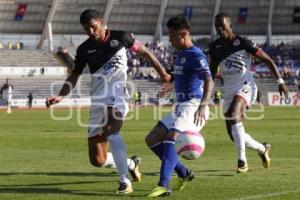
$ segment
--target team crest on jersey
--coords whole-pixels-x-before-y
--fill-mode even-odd
[[[238,39],[234,40],[233,45],[235,46],[239,46],[240,45],[240,41],[241,40]]]
[[[182,59],[181,57],[180,63],[183,64],[186,62],[186,58],[184,56]]]
[[[113,49],[114,48],[118,46],[118,41],[116,40],[112,40],[110,41],[110,45]]]
[[[202,59],[200,60],[200,64],[203,68],[204,67],[206,66],[206,62]]]

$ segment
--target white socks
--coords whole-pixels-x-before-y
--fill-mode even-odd
[[[245,133],[245,143],[246,147],[250,148],[260,153],[261,154],[263,154],[265,151],[266,150],[264,145],[258,142],[252,138],[249,134]]]
[[[113,156],[111,152],[107,152],[106,162],[105,162],[103,166],[102,164],[102,167],[111,168],[116,168],[115,162],[114,161]]]
[[[128,174],[127,156],[126,149],[125,145],[119,133],[114,133],[116,134],[112,134],[107,137],[110,147],[112,151],[113,159],[117,168],[122,181],[124,181]]]
[[[231,128],[232,136],[233,136],[236,149],[239,161],[240,160],[247,161],[246,157],[245,144],[245,132],[244,127],[242,122],[239,122],[239,123],[232,125],[231,124]]]
[[[127,163],[129,170],[133,170],[135,167],[135,163],[132,159],[128,158],[127,159]]]
[[[245,147],[246,147],[250,148],[260,153],[264,153],[265,152],[265,148],[264,145],[258,142],[252,138],[249,134],[245,133],[245,130],[242,122],[239,122],[239,123],[232,125],[231,126],[232,135],[234,139],[234,141],[236,148],[238,156],[238,159],[245,161],[247,161],[246,156]]]
[[[113,154],[111,152],[107,152],[107,156],[106,161],[102,167],[111,168],[116,168],[116,166],[115,162],[113,158]],[[127,158],[127,165],[130,170],[133,170],[135,168],[135,164],[133,160],[129,158]]]

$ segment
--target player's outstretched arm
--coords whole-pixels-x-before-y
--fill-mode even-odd
[[[161,64],[159,61],[152,52],[148,48],[141,44],[137,51],[136,52],[138,55],[144,57],[150,65],[154,67],[155,69],[159,74],[161,78],[162,82],[169,82],[171,79],[171,75],[168,74],[165,69]]]
[[[46,103],[47,108],[48,107],[52,106],[51,105],[59,103],[64,97],[70,93],[70,92],[75,86],[77,82],[80,75],[81,74],[75,71],[72,71],[71,73],[65,81],[60,92],[58,96],[55,96],[47,98],[45,103]]]
[[[269,56],[268,54],[261,49],[260,49],[256,55],[254,55],[263,61],[263,62],[267,64],[268,67],[272,72],[275,76],[276,79],[279,86],[279,90],[281,97],[283,93],[286,99],[287,97],[288,99],[288,93],[289,93],[288,89],[285,84],[283,79],[282,79],[280,74],[274,62]]]

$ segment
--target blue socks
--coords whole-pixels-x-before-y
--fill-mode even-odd
[[[182,178],[186,177],[187,175],[187,168],[179,161],[181,160],[178,160],[176,165],[174,169],[178,176]],[[149,148],[160,158],[158,159],[162,160],[163,154],[163,143],[159,143],[154,146],[150,147]]]
[[[185,177],[187,173],[187,169],[181,164],[177,157],[177,155],[175,147],[175,141],[172,139],[167,138],[164,142],[150,148],[162,161],[160,172],[160,180],[158,184],[159,186],[168,187],[170,179],[171,179],[173,171],[174,170],[176,171],[179,177]]]

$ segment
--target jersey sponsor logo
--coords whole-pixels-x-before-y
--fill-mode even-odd
[[[119,42],[116,40],[111,40],[110,43],[110,47],[114,48],[118,46]]]
[[[233,43],[234,46],[239,46],[240,44],[240,40],[239,39],[235,39]]]
[[[230,60],[226,60],[224,64],[226,69],[222,74],[225,75],[237,75],[242,74],[242,67],[237,65],[236,63]]]
[[[225,65],[226,68],[228,69],[235,68],[241,70],[242,70],[242,66],[238,66],[240,65],[236,62],[230,60],[226,60]]]
[[[88,52],[90,54],[95,53],[96,52],[95,48],[94,50],[89,49]]]
[[[181,64],[184,64],[186,62],[186,58],[184,57],[182,57],[180,61]]]
[[[242,73],[241,70],[228,70],[230,71],[225,71],[221,74],[225,75],[223,76],[228,75],[240,75]]]
[[[183,75],[183,66],[176,66],[178,65],[174,66],[174,74],[177,75]]]
[[[116,56],[114,57],[108,62],[104,65],[103,66],[103,72],[101,74],[107,77],[107,76],[111,76],[112,75],[116,72],[122,67],[122,63],[121,60],[122,60],[121,56]]]
[[[107,77],[112,75],[116,72],[117,72],[120,67],[116,65],[115,65],[112,63],[108,63],[103,66],[104,70],[101,74]]]

